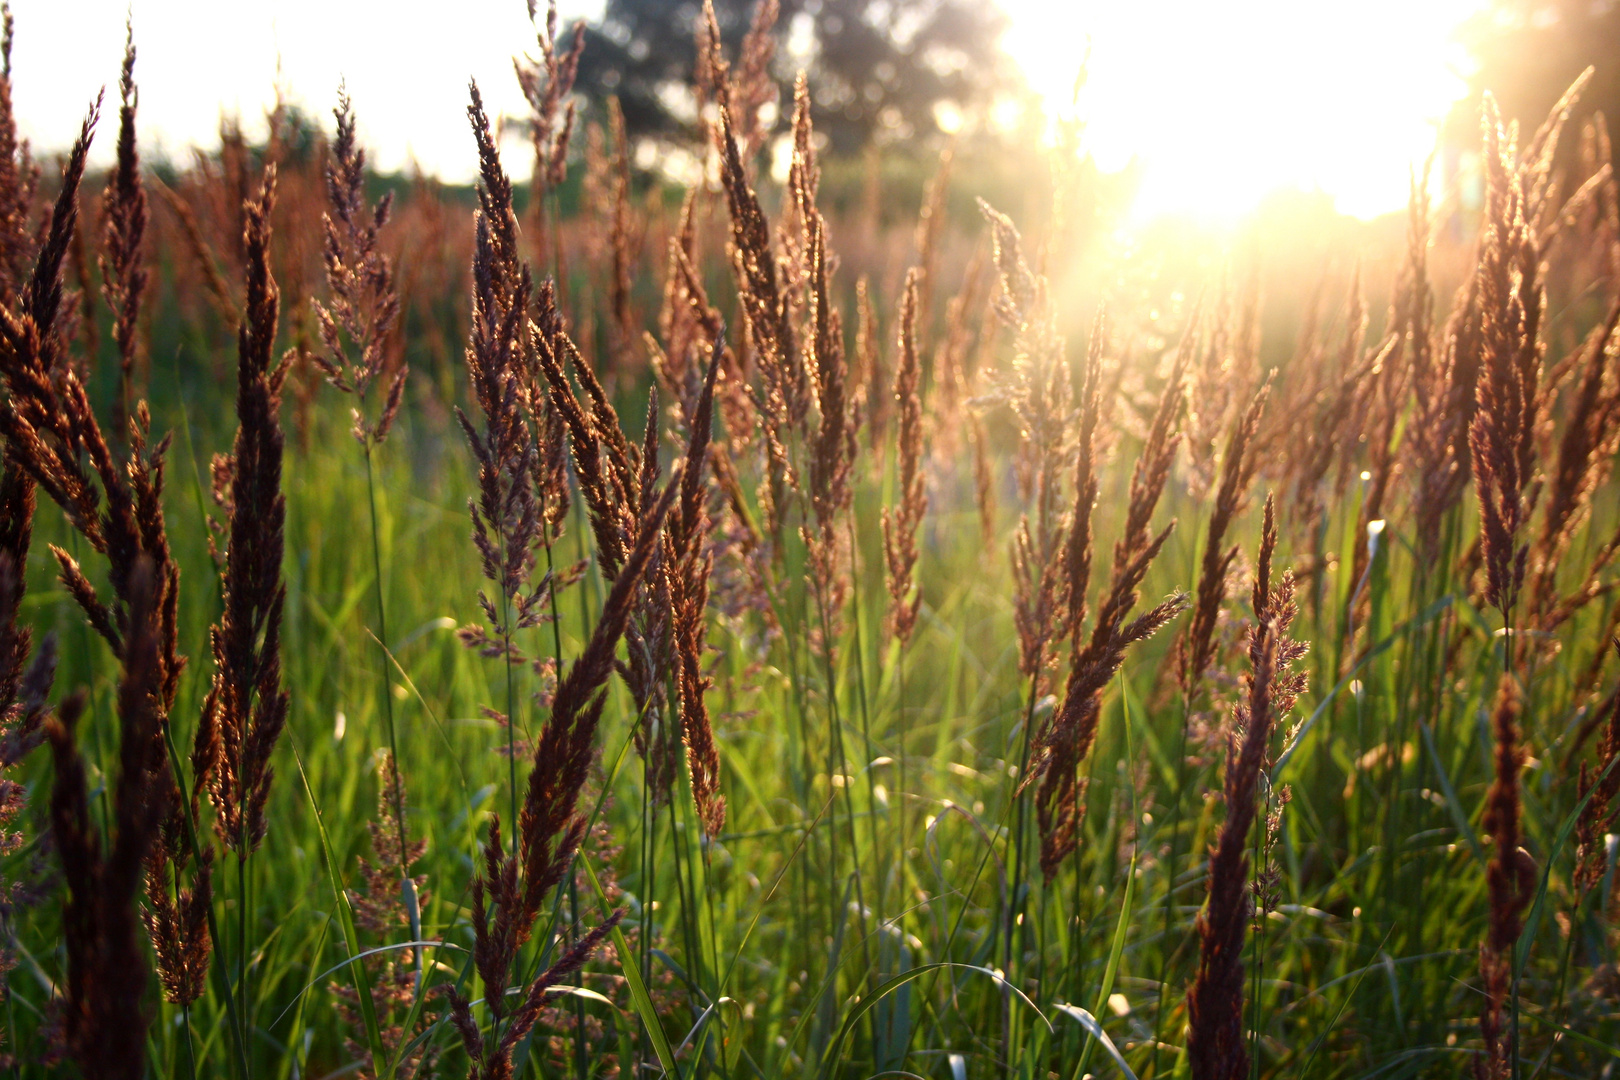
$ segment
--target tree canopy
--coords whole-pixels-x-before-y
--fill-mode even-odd
[[[783,0],[775,28],[777,55],[771,71],[786,102],[792,78],[801,67],[808,75],[817,130],[828,136],[835,152],[854,152],[872,142],[887,143],[935,134],[941,130],[940,117],[969,116],[988,107],[998,94],[1016,86],[1017,74],[999,47],[1006,17],[991,0]],[[608,0],[601,19],[589,27],[576,85],[594,100],[619,97],[629,135],[680,139],[696,133],[696,103],[689,90],[696,65],[695,32],[702,15],[701,0]],[[754,0],[715,0],[716,17],[726,55],[735,56],[756,12]]]

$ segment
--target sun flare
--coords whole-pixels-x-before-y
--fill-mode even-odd
[[[1437,124],[1466,92],[1464,53],[1452,38],[1458,25],[1479,6],[1478,0],[1370,0],[1356,6],[1308,0],[1252,0],[1214,5],[1188,0],[1060,5],[1034,0],[1005,0],[1012,21],[1006,45],[1042,96],[1060,110],[1069,108],[1081,62],[1087,60],[1078,106],[1088,149],[1104,171],[1117,171],[1135,162],[1141,178],[1132,213],[1139,218],[1178,213],[1214,222],[1236,219],[1279,188],[1323,192],[1345,213],[1367,218],[1405,205],[1409,167],[1422,162],[1434,145]]]

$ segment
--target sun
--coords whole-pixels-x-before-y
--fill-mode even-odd
[[[1421,164],[1435,144],[1437,125],[1466,91],[1467,60],[1453,33],[1482,0],[1364,0],[1355,4],[1317,0],[1154,0],[1058,4],[1037,0],[1002,0],[1012,20],[1005,44],[1039,93],[1057,109],[1072,109],[1075,80],[1084,59],[1086,77],[1077,102],[1088,150],[1106,172],[1135,163],[1141,177],[1132,216],[1184,215],[1215,223],[1239,219],[1267,195],[1283,188],[1325,193],[1342,213],[1370,218],[1405,205],[1410,169]]]

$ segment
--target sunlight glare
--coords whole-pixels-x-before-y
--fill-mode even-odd
[[[1090,43],[1087,78],[1078,103],[1085,144],[1102,170],[1113,173],[1134,162],[1141,174],[1132,214],[1139,220],[1169,214],[1216,222],[1235,220],[1276,190],[1321,191],[1344,213],[1360,217],[1376,216],[1406,204],[1409,167],[1419,167],[1434,145],[1438,121],[1466,93],[1464,53],[1452,35],[1481,0],[1368,0],[1356,5],[1318,0],[1157,0],[1153,2],[1049,4],[1038,0],[1003,0],[1012,20],[1005,44],[1041,95],[1057,109],[1068,109],[1078,68]]]

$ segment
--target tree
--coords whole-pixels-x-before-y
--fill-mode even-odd
[[[991,0],[783,0],[775,31],[778,50],[773,72],[785,102],[793,76],[802,66],[810,79],[816,129],[829,137],[835,153],[856,152],[868,144],[937,134],[941,113],[973,114],[1016,85],[1016,73],[999,47],[1006,18]],[[618,95],[630,137],[689,138],[697,132],[697,107],[690,89],[695,66],[695,31],[702,14],[701,0],[608,0],[601,21],[589,27],[576,86],[594,100]],[[715,0],[716,17],[727,56],[734,56],[753,19],[754,0]]]

